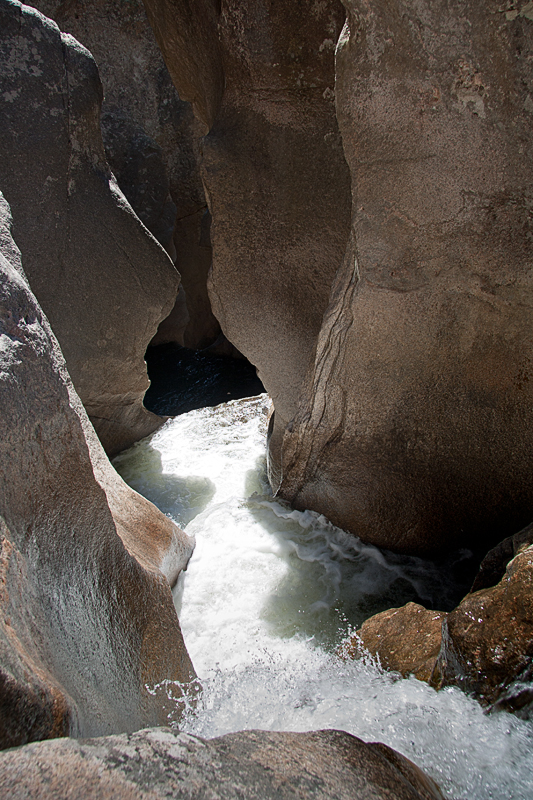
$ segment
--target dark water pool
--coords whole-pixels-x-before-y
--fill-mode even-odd
[[[148,348],[145,358],[151,384],[144,398],[144,404],[147,409],[162,416],[176,416],[192,410],[215,405],[231,400],[257,395],[265,391],[253,365],[245,359],[240,359],[188,349],[171,343]]]

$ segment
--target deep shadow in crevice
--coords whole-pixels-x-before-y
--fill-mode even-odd
[[[169,343],[148,348],[145,358],[151,384],[144,398],[144,404],[147,409],[162,416],[176,416],[195,409],[216,405],[231,400],[259,395],[265,391],[254,366],[244,358],[236,358],[188,349],[173,343]]]

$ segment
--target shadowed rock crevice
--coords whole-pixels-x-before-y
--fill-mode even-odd
[[[173,85],[150,26],[141,0],[99,0],[95,3],[87,0],[72,0],[68,3],[51,0],[35,0],[34,5],[88,48],[97,62],[104,89],[101,124],[106,156],[119,185],[137,215],[170,255],[181,275],[180,291],[173,310],[158,328],[154,343],[175,342],[200,349],[213,343],[220,333],[220,327],[211,310],[206,283],[211,261],[211,245],[205,233],[206,202],[198,165],[198,141],[204,131],[204,125],[195,119],[190,103],[181,99]]]
[[[180,96],[190,99],[197,114],[209,129],[202,141],[200,166],[212,220],[213,267],[209,279],[209,292],[214,312],[228,340],[253,363],[276,408],[270,447],[274,469],[284,428],[295,412],[301,387],[311,360],[333,279],[343,257],[349,230],[349,178],[340,140],[333,101],[335,44],[345,18],[342,6],[334,0],[311,6],[302,2],[269,4],[268,12],[262,2],[184,5],[173,0],[146,0],[147,13]]]
[[[264,387],[258,377],[255,368],[246,359],[214,354],[207,351],[195,351],[172,344],[148,348],[146,357],[151,385],[144,398],[144,405],[154,413],[170,416],[174,416],[196,409],[246,397],[254,396],[264,392]]]

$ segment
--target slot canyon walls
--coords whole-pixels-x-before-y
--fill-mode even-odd
[[[173,79],[205,127],[200,164],[213,219],[212,304],[226,334],[257,367],[276,409],[269,442],[270,478],[274,491],[298,508],[312,508],[365,541],[401,552],[435,557],[465,547],[481,554],[531,521],[533,514],[532,292],[533,242],[532,215],[533,14],[529,3],[409,0],[330,3],[145,0],[148,15]],[[459,684],[488,703],[499,702],[514,681],[529,681],[532,641],[529,621],[531,548],[525,547],[489,587],[475,588],[449,616],[413,605],[386,613],[370,624],[377,641],[388,631],[395,659],[407,624],[422,641],[415,666],[437,685]],[[351,178],[351,225],[345,161],[338,145],[337,121]],[[332,48],[345,15],[347,20],[336,47],[334,118]],[[530,704],[531,692],[527,686],[515,703]],[[500,619],[513,631],[502,635]]]
[[[334,48],[346,15],[338,2],[225,2],[221,4],[208,0],[192,4],[167,0],[145,0],[148,16],[180,96],[190,101],[207,134],[201,141],[201,169],[212,216],[213,264],[209,288],[213,309],[227,338],[254,364],[275,405],[274,429],[270,438],[272,479],[276,484],[281,436],[289,420],[294,416],[304,376],[312,361],[316,338],[326,309],[331,283],[344,254],[350,221],[349,177],[337,127],[334,102]]]
[[[313,508],[368,542],[404,552],[432,554],[460,547],[486,548],[531,520],[533,508],[531,366],[532,190],[531,142],[533,21],[527,8],[457,0],[397,0],[385,3],[282,0],[145,0],[146,11],[182,100],[173,91],[146,29],[139,3],[43,2],[40,7],[84,38],[105,65],[108,99],[102,122],[110,159],[135,208],[170,254],[205,278],[214,244],[210,297],[223,332],[256,367],[276,406],[270,433],[270,477],[274,490],[297,507]],[[113,474],[72,389],[55,340],[28,289],[3,205],[2,378],[7,388],[2,444],[2,599],[8,612],[0,637],[7,718],[21,723],[1,733],[8,744],[49,736],[134,728],[164,720],[163,711],[144,684],[192,675],[167,587],[186,562],[192,543]],[[9,202],[25,273],[62,346],[73,382],[108,453],[116,453],[161,423],[141,406],[147,383],[143,354],[161,322],[172,310],[180,279],[170,259],[134,214],[107,165],[99,128],[102,93],[95,62],[84,48],[50,21],[15,0],[0,0],[0,187]],[[440,655],[442,680],[453,684],[467,643],[462,609],[447,616],[448,650]],[[490,601],[510,607],[531,578],[529,551],[510,571]],[[185,326],[179,305],[166,333],[201,347],[219,331]],[[529,631],[508,674],[518,677],[531,650]],[[200,170],[213,218],[211,233],[195,159],[199,135]],[[146,116],[140,100],[144,78],[152,75]],[[113,39],[121,40],[115,61],[105,57]]]
[[[193,674],[173,605],[169,583],[186,564],[194,544],[161,513],[125,485],[110,466],[71,383],[59,345],[26,282],[18,250],[11,237],[9,207],[0,194],[0,416],[2,423],[0,448],[0,748],[11,747],[37,739],[71,735],[84,736],[131,730],[166,722],[165,705],[147,689],[165,679],[187,681]]]
[[[201,168],[213,217],[214,258],[210,286],[213,307],[228,338],[254,363],[275,404],[275,418],[270,440],[270,477],[274,490],[297,507],[315,509],[367,541],[407,553],[434,554],[462,546],[485,549],[530,521],[533,512],[531,340],[531,115],[533,107],[530,63],[533,23],[528,16],[490,3],[344,3],[348,19],[338,45],[336,64],[336,110],[352,180],[353,218],[349,237],[346,165],[339,144],[333,97],[332,50],[346,13],[335,3],[179,3],[172,0],[145,0],[148,15],[176,86],[207,127],[201,148]],[[303,381],[312,358],[316,362],[307,383]]]
[[[32,5],[56,22],[61,30],[72,35],[88,49],[96,60],[104,91],[101,122],[106,155],[118,183],[136,214],[172,257],[181,276],[180,292],[175,307],[167,319],[161,323],[154,342],[176,341],[189,347],[206,347],[220,335],[220,327],[212,313],[207,292],[207,275],[211,262],[208,213],[197,161],[197,142],[203,127],[196,121],[189,103],[181,100],[171,80],[151,29],[141,0],[99,0],[93,3],[86,0],[35,0]]]
[[[533,176],[531,115],[533,111],[533,23],[528,15],[508,11],[496,2],[403,2],[367,4],[346,0],[347,22],[337,49],[337,113],[352,177],[353,211],[352,241],[337,279],[318,345],[315,369],[305,398],[283,444],[283,479],[279,494],[299,506],[322,511],[337,524],[384,548],[428,554],[461,546],[485,549],[530,521],[533,511],[532,459],[533,453],[532,396]]]
[[[3,0],[0,4],[0,101],[2,121],[0,128],[0,169],[3,191],[13,214],[14,235],[22,253],[25,272],[61,344],[73,382],[107,452],[114,454],[159,427],[162,419],[146,411],[141,403],[148,384],[144,353],[159,324],[173,307],[180,278],[167,254],[140,223],[114,180],[105,158],[100,131],[101,86],[93,57],[69,35],[62,34],[54,23],[22,4]]]
[[[142,399],[147,382],[143,353],[162,317],[172,308],[180,278],[167,255],[141,224],[117,186],[105,160],[100,133],[101,88],[94,60],[81,45],[36,11],[17,2],[0,0],[0,154],[2,187],[13,204],[13,228],[22,243],[22,257],[11,236],[11,212],[3,197],[0,206],[0,406],[0,601],[3,609],[0,636],[0,747],[16,746],[31,740],[68,735],[97,735],[166,722],[165,702],[148,690],[165,679],[187,681],[194,673],[184,646],[169,587],[188,562],[194,543],[152,505],[127,487],[113,470],[69,378],[60,347],[27,282],[26,270],[53,319],[78,387],[100,437],[109,452],[121,449],[160,425],[161,419],[143,410]]]

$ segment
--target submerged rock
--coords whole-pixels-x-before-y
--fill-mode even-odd
[[[88,51],[38,12],[13,0],[0,0],[0,167],[2,190],[11,207],[18,246],[22,251],[25,273],[60,342],[74,384],[108,454],[118,452],[157,428],[162,420],[144,409],[142,399],[148,385],[144,356],[147,345],[175,301],[180,278],[166,253],[138,220],[117,185],[105,159],[99,121],[102,90],[96,65]]]
[[[111,467],[71,383],[59,345],[26,281],[18,251],[11,238],[8,206],[0,196],[0,747],[12,747],[32,740],[69,735],[101,735],[166,722],[166,709],[160,694],[154,694],[152,686],[166,680],[187,682],[194,674],[184,645],[168,582],[186,565],[194,543],[155,508],[125,485]]]
[[[74,795],[131,800],[135,798],[216,798],[231,800],[235,798],[312,798],[322,800],[443,800],[438,787],[418,767],[395,751],[383,744],[367,744],[346,732],[331,730],[308,733],[274,733],[263,731],[246,731],[208,740],[162,728],[156,728],[125,735],[79,741],[67,740],[32,744],[0,755],[0,791],[14,800],[37,797],[64,800]]]
[[[499,2],[400,0],[372,3],[344,0],[348,18],[337,48],[336,103],[344,150],[352,175],[353,216],[352,239],[335,283],[319,337],[315,365],[299,411],[289,426],[283,443],[281,495],[299,508],[312,508],[370,543],[401,552],[427,555],[463,547],[482,550],[529,522],[533,514],[531,466],[533,455],[533,322],[532,147],[533,74],[528,63],[533,51],[533,24],[524,16],[506,13]]]

